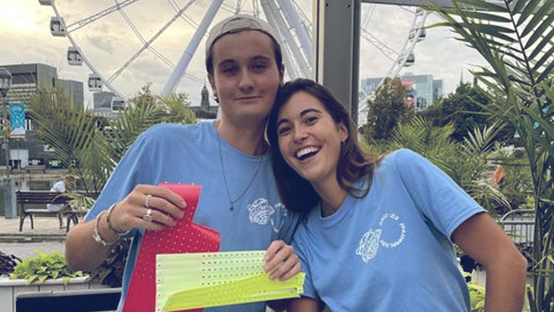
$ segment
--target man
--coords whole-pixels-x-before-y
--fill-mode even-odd
[[[63,193],[72,188],[76,179],[72,175],[67,175],[64,179],[59,181],[54,184],[50,190],[50,192],[56,192]],[[72,208],[66,204],[47,204],[47,208],[49,211],[58,212],[59,226],[61,230],[64,226],[63,225],[63,215]]]
[[[120,162],[94,206],[85,218],[85,222],[76,226],[69,232],[66,247],[66,258],[71,268],[79,270],[91,270],[101,264],[110,250],[109,246],[130,230],[134,236],[125,271],[119,312],[123,309],[131,276],[134,269],[144,229],[158,231],[174,225],[182,216],[187,204],[175,193],[157,185],[162,182],[179,183],[192,183],[202,185],[202,191],[194,219],[195,223],[210,227],[221,234],[221,251],[266,250],[266,271],[272,272],[272,278],[287,279],[299,272],[299,261],[292,247],[288,245],[298,218],[286,210],[278,194],[270,163],[269,147],[264,137],[264,129],[284,74],[281,51],[274,31],[266,22],[250,16],[238,15],[219,22],[211,31],[206,44],[206,66],[213,93],[220,106],[221,118],[215,121],[190,125],[163,124],[152,127],[140,136]],[[204,310],[209,311],[244,311],[265,312],[264,302]]]

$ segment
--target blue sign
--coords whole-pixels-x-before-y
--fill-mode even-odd
[[[25,137],[25,115],[26,109],[24,104],[18,101],[9,102],[9,107],[10,115],[9,113],[10,121],[11,133],[12,137]]]

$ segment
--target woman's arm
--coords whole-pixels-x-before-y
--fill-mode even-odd
[[[486,284],[485,311],[490,312],[521,312],[523,308],[526,278],[527,261],[517,249],[510,239],[489,215],[485,213],[480,213],[463,222],[452,234],[453,241],[465,252],[484,267],[487,275]]]
[[[323,309],[323,305],[318,301],[314,299],[306,297],[301,297],[299,298],[295,298],[290,300],[287,312],[318,312],[322,310]]]

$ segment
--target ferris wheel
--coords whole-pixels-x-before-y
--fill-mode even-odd
[[[119,0],[76,1],[72,0],[39,0],[39,4],[52,6],[54,14],[49,24],[52,36],[68,38],[67,63],[72,66],[86,65],[90,71],[88,79],[88,89],[93,92],[106,90],[112,92],[122,99],[127,99],[145,85],[150,84],[153,92],[165,95],[175,92],[196,93],[206,84],[204,64],[203,42],[211,25],[228,16],[235,14],[247,14],[261,17],[278,30],[279,40],[282,46],[287,78],[313,77],[311,63],[312,51],[311,26],[311,0],[161,0],[155,1]],[[364,41],[377,48],[380,54],[385,55],[390,66],[386,76],[396,76],[402,67],[414,63],[413,49],[416,43],[424,37],[421,12],[407,7],[406,19],[413,21],[410,27],[404,27],[399,46],[392,48],[371,31],[371,21],[375,13],[375,5],[365,6],[362,15],[362,26],[361,35]],[[365,98],[367,94],[362,94],[360,99]]]
[[[416,62],[415,46],[426,38],[425,23],[429,13],[417,7],[391,6],[372,4],[364,4],[362,8],[361,25],[360,34],[363,39],[360,66],[369,68],[372,77],[381,77],[381,79],[369,89],[363,86],[360,87],[358,97],[359,101],[358,124],[365,124],[367,114],[367,100],[374,96],[374,91],[382,85],[387,77],[397,77],[401,75],[403,69],[412,67]],[[371,60],[366,62],[364,58],[364,49],[366,55],[370,55]],[[374,33],[388,33],[388,36],[375,36]],[[390,16],[384,20],[381,16]],[[374,20],[380,20],[380,23],[375,23]],[[363,48],[364,44],[370,47]],[[399,40],[393,38],[403,38]]]

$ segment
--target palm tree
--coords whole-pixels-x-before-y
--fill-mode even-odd
[[[173,95],[166,98],[157,99],[151,95],[146,86],[142,92],[132,101],[128,108],[120,112],[117,118],[113,120],[96,116],[89,112],[76,109],[67,99],[61,89],[42,90],[32,97],[27,106],[28,113],[33,123],[37,138],[54,148],[54,154],[70,171],[73,175],[78,176],[86,192],[99,192],[103,188],[115,166],[140,133],[155,124],[163,122],[188,123],[196,123],[195,119],[188,107],[186,97]],[[161,105],[155,104],[158,99]]]
[[[395,150],[399,148],[408,148],[425,157],[446,173],[455,182],[494,216],[496,214],[493,204],[504,206],[509,206],[507,198],[483,178],[487,168],[488,157],[494,152],[493,141],[503,127],[496,123],[481,130],[477,128],[467,134],[469,138],[463,143],[456,142],[451,137],[455,130],[454,124],[450,123],[443,127],[434,127],[432,121],[416,115],[409,123],[399,124],[392,134],[390,141],[383,141],[379,144],[373,144],[365,147],[371,155],[377,155]]]
[[[536,212],[532,262],[530,272],[533,277],[533,287],[528,293],[531,311],[552,311],[551,303],[554,297],[554,272],[552,268],[554,248],[554,176],[552,172],[554,164],[554,126],[552,122],[554,115],[554,90],[552,84],[554,64],[554,27],[553,0],[508,0],[493,2],[482,0],[453,0],[454,8],[443,8],[430,4],[427,9],[438,14],[444,21],[433,26],[446,26],[458,35],[459,39],[478,52],[489,65],[473,72],[475,76],[486,88],[486,93],[493,101],[485,107],[490,114],[511,124],[517,131],[521,145],[525,148],[532,174]]]

